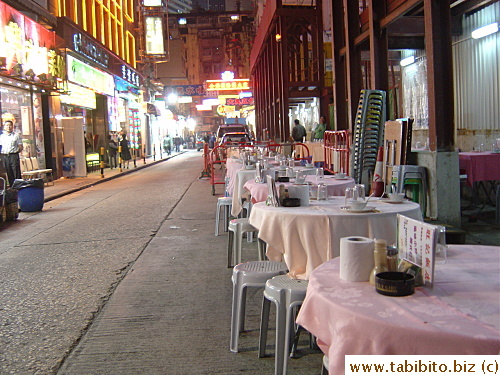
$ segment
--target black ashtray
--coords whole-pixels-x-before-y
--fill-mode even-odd
[[[300,205],[300,199],[298,198],[284,198],[283,201],[282,206],[285,207],[299,207]]]
[[[407,273],[401,272],[384,272],[376,274],[375,279],[375,283],[376,291],[380,294],[388,296],[405,296],[413,294],[415,285],[415,279],[413,275]]]
[[[289,182],[289,177],[281,176],[283,177],[278,177],[277,180],[277,182]]]

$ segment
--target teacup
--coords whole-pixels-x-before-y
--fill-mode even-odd
[[[403,193],[387,193],[388,196],[391,201],[398,202],[402,202],[404,200],[405,194]]]
[[[297,177],[295,182],[297,183],[295,184],[305,184],[306,178],[304,177]]]
[[[353,210],[358,211],[364,210],[368,202],[364,200],[358,200],[354,201],[354,200],[348,202],[348,206]]]
[[[335,175],[335,178],[342,179],[346,177],[345,173],[339,172]]]

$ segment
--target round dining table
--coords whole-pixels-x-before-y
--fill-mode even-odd
[[[259,230],[258,237],[268,244],[266,254],[269,259],[275,261],[285,261],[289,270],[289,274],[292,278],[307,279],[315,268],[327,261],[340,255],[340,238],[350,236],[360,236],[385,239],[389,245],[396,243],[397,235],[397,214],[401,214],[416,220],[422,220],[422,215],[419,204],[411,201],[405,201],[395,204],[383,199],[374,199],[369,202],[366,211],[354,212],[342,209],[344,205],[344,197],[331,197],[324,201],[311,201],[309,206],[297,207],[281,207],[269,206],[262,202],[253,205],[249,219],[250,223]]]
[[[329,196],[343,196],[346,188],[352,187],[356,184],[353,178],[346,178],[338,179],[330,175],[325,175],[323,179],[319,179],[313,175],[306,175],[305,178],[307,183],[314,186],[321,182],[327,186],[327,191]],[[254,180],[250,180],[244,183],[244,189],[248,190],[251,196],[252,202],[255,203],[266,201],[268,194],[267,184],[263,183],[259,183]],[[290,183],[282,183],[287,187],[293,184],[294,178]],[[283,184],[278,182],[276,185]]]
[[[375,287],[366,282],[348,282],[339,277],[340,257],[326,262],[313,271],[309,280],[307,293],[296,322],[317,337],[319,347],[328,358],[329,373],[343,375],[346,355],[390,355],[497,355],[500,351],[500,280],[498,276],[500,269],[500,249],[496,246],[462,245],[448,245],[447,262],[436,264],[433,290],[416,286],[414,294],[403,297],[389,297],[377,293]]]

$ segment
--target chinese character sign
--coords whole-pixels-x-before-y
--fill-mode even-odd
[[[432,286],[434,274],[435,255],[439,230],[437,226],[415,220],[402,215],[398,214],[397,224],[398,230],[398,240],[399,258],[408,260],[420,266],[422,270],[423,281],[426,286]]]

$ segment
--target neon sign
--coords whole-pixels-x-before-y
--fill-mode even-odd
[[[250,87],[250,83],[249,79],[236,79],[227,81],[221,80],[206,80],[206,91],[219,91],[242,90],[248,90]]]

